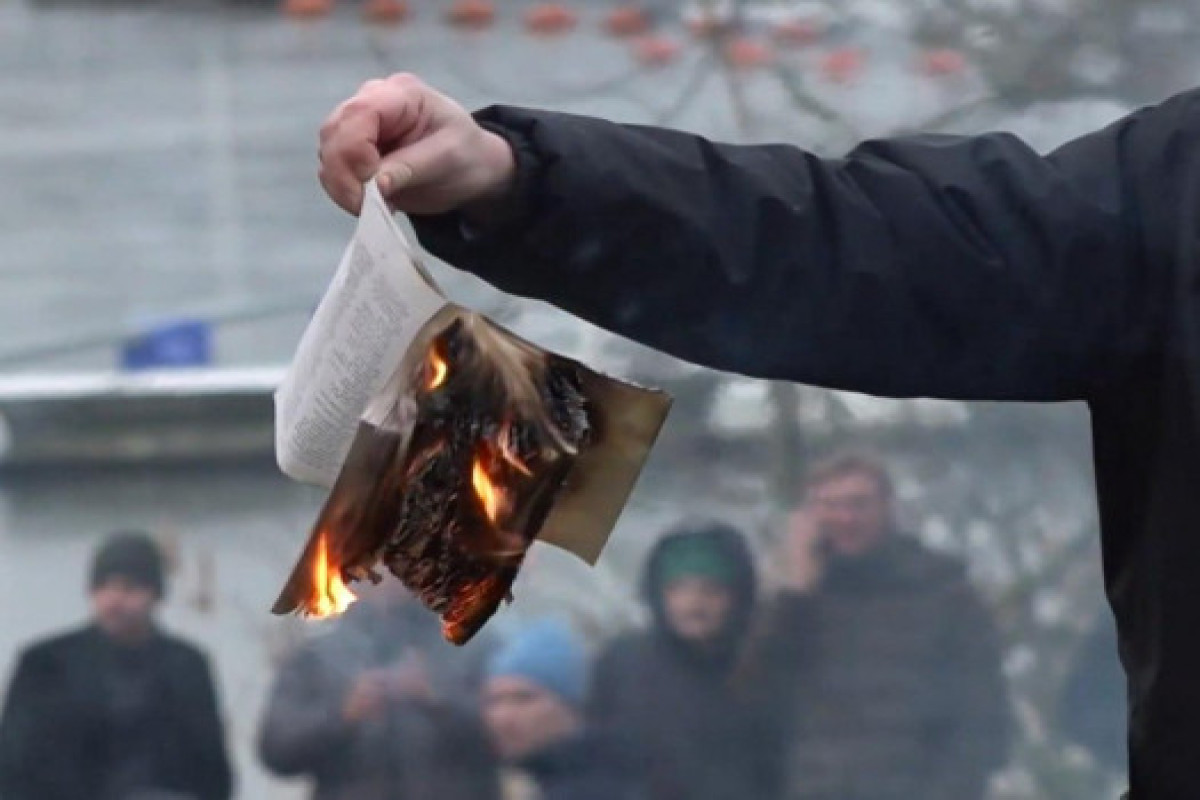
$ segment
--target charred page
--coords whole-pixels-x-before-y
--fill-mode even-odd
[[[340,611],[353,599],[353,583],[398,578],[433,612],[441,616],[445,638],[458,645],[467,642],[508,598],[529,547],[537,538],[561,546],[594,564],[622,509],[669,409],[669,397],[602,376],[585,366],[520,339],[479,314],[448,303],[418,329],[382,387],[372,395],[361,414],[342,466],[301,555],[273,611],[321,616]]]

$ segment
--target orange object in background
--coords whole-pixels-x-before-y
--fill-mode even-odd
[[[960,74],[965,70],[967,65],[966,58],[963,53],[957,50],[948,48],[925,51],[921,57],[920,64],[922,72],[927,75],[940,77]]]
[[[748,36],[738,35],[729,38],[724,45],[724,56],[728,64],[740,69],[750,69],[764,66],[772,62],[774,58],[774,54],[770,47],[762,41]]]
[[[649,16],[641,7],[634,5],[626,5],[613,8],[605,18],[605,29],[611,35],[621,37],[644,33],[651,27],[651,21]]]
[[[491,0],[456,0],[447,11],[446,18],[451,24],[460,27],[476,29],[489,26],[495,22],[495,8]]]
[[[285,14],[292,17],[309,18],[324,16],[331,12],[333,4],[332,0],[283,0],[282,9]]]
[[[636,38],[633,42],[632,48],[635,59],[642,65],[650,67],[660,67],[668,65],[676,60],[682,51],[682,46],[678,41],[662,35],[647,34]]]
[[[782,44],[793,46],[803,46],[815,44],[823,37],[824,30],[822,25],[812,20],[794,19],[780,22],[772,28],[772,34],[775,40]]]
[[[562,4],[549,2],[536,5],[527,10],[525,16],[526,27],[533,33],[543,35],[551,35],[563,33],[574,28],[578,22],[578,14]]]
[[[407,0],[367,0],[363,8],[363,17],[369,21],[387,24],[398,24],[404,21],[409,17],[411,10]]]
[[[837,49],[828,53],[821,62],[821,69],[826,78],[835,83],[844,84],[851,82],[861,73],[865,63],[865,58],[862,52],[856,48],[847,47]]]
[[[712,38],[725,27],[726,23],[714,14],[710,12],[705,12],[700,15],[687,20],[687,26],[692,35],[698,38],[704,39],[708,39]]]

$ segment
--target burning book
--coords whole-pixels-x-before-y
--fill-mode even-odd
[[[613,528],[670,406],[666,395],[619,382],[521,339],[482,316],[447,302],[412,254],[378,192],[371,185],[356,235],[328,292],[303,339],[291,372],[277,396],[277,451],[283,471],[298,479],[333,486],[299,561],[273,611],[323,616],[343,610],[353,599],[352,582],[381,580],[385,571],[400,579],[430,610],[442,616],[445,638],[459,645],[470,639],[508,597],[529,547],[538,539],[557,544],[593,564]]]

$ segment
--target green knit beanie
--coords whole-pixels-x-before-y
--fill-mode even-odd
[[[735,569],[728,556],[712,541],[699,538],[683,537],[666,545],[660,557],[660,577],[663,585],[667,585],[674,581],[688,577],[700,577],[709,579],[726,586],[733,584],[736,580]]]

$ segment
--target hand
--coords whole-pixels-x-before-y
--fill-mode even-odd
[[[783,549],[782,558],[781,582],[784,590],[804,593],[812,592],[818,587],[823,576],[825,564],[821,549],[822,537],[818,526],[808,511],[802,508],[794,511],[789,520],[789,527]]]
[[[342,708],[342,715],[346,721],[354,723],[377,717],[383,712],[388,701],[388,679],[386,673],[379,671],[369,671],[361,674],[355,681],[345,697]]]
[[[484,216],[495,200],[503,196],[511,184],[515,170],[513,154],[504,139],[480,127],[464,108],[409,74],[397,74],[385,79],[367,81],[353,97],[339,105],[327,119],[320,130],[320,182],[333,201],[353,215],[361,208],[363,183],[376,176],[382,193],[396,210],[412,213],[436,213],[460,209],[477,217]]]
[[[429,701],[434,700],[434,691],[426,669],[423,660],[410,661],[390,670],[387,677],[388,697],[393,700],[398,701],[414,700]]]

